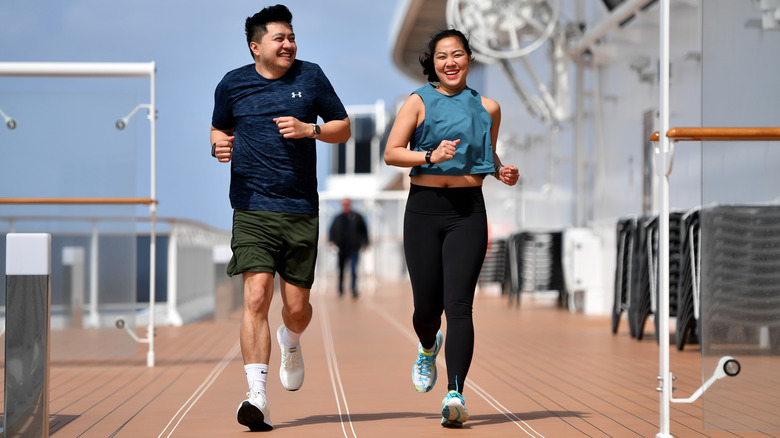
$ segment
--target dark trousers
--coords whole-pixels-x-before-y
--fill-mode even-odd
[[[353,297],[357,297],[358,293],[356,288],[357,278],[357,268],[359,256],[359,251],[338,251],[338,258],[339,280],[339,296],[342,296],[344,292],[343,282],[345,269],[348,261],[349,261],[351,269],[351,289]]]
[[[472,360],[474,344],[474,329],[472,315],[474,293],[487,248],[487,219],[481,187],[459,188],[431,188],[412,185],[404,218],[404,250],[413,291],[414,310],[413,323],[415,331],[423,347],[429,348],[434,345],[436,333],[440,329],[442,312],[446,314],[447,324],[445,358],[448,375],[448,389],[461,392]]]

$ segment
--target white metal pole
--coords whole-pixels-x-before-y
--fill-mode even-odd
[[[669,182],[668,178],[669,174],[667,161],[670,153],[669,140],[666,134],[669,129],[669,42],[670,0],[660,0],[660,71],[660,100],[659,105],[660,125],[657,155],[657,173],[660,177],[659,204],[658,283],[658,295],[659,293],[657,316],[659,320],[659,356],[660,428],[657,438],[670,438],[670,407],[672,387],[669,354]]]
[[[584,109],[584,98],[585,66],[581,63],[576,63],[576,96],[575,101],[576,109],[574,118],[575,154],[575,162],[574,175],[576,183],[575,192],[576,192],[575,209],[575,226],[580,227],[585,226],[586,184],[585,154]],[[578,20],[583,20],[584,13],[582,11],[582,5],[578,7]],[[593,100],[598,99],[600,96],[594,96]],[[594,81],[598,80],[598,76],[594,76]]]
[[[180,233],[180,227],[173,222],[170,227],[167,253],[168,257],[167,264],[167,295],[166,304],[167,324],[175,326],[182,326],[184,323],[178,308],[178,273],[177,269],[178,265],[178,237]]]
[[[150,268],[149,291],[149,305],[150,309],[149,322],[147,333],[147,338],[149,342],[149,347],[147,355],[147,367],[155,367],[154,337],[155,335],[155,307],[156,295],[155,291],[156,269],[156,210],[157,206],[156,187],[156,98],[155,65],[153,61],[150,76],[150,108],[149,113],[151,142],[150,175],[150,189],[152,202],[149,207],[150,213]]]
[[[88,325],[89,327],[96,328],[100,327],[100,321],[98,309],[98,284],[99,278],[98,274],[99,264],[99,234],[97,221],[93,221],[90,245],[90,284],[89,288],[90,292],[90,301]]]

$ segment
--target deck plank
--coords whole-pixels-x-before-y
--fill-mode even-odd
[[[643,341],[629,337],[626,324],[613,335],[609,318],[573,314],[556,306],[553,298],[524,298],[520,307],[510,306],[505,298],[479,294],[475,303],[476,346],[465,394],[471,418],[458,436],[481,437],[509,436],[530,437],[651,437],[658,432],[659,396],[657,392],[658,348],[650,322]],[[411,324],[411,298],[408,284],[386,285],[356,301],[325,291],[313,292],[314,317],[302,340],[306,369],[305,385],[297,392],[284,391],[278,379],[278,351],[274,345],[268,389],[274,436],[452,437],[453,431],[439,427],[441,401],[445,391],[446,371],[442,354],[438,363],[440,380],[432,392],[418,395],[412,388],[410,378],[416,343]],[[234,313],[225,321],[204,321],[179,327],[158,327],[155,339],[157,366],[146,368],[146,345],[140,344],[134,357],[53,359],[51,366],[50,405],[50,434],[55,437],[241,437],[248,431],[235,421],[235,410],[245,396],[246,384],[237,342],[240,314]],[[672,435],[683,437],[757,437],[780,436],[780,432],[704,430],[701,399],[693,404],[672,404]],[[701,356],[697,345],[688,345],[684,351],[671,350],[672,371],[678,376],[676,397],[694,392],[701,383]],[[275,297],[270,315],[272,330],[280,324],[280,299]]]

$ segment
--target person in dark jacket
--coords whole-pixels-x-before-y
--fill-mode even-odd
[[[350,262],[351,274],[351,290],[353,298],[358,298],[357,283],[357,267],[359,259],[359,254],[362,249],[368,245],[368,234],[366,225],[363,217],[358,213],[351,210],[351,200],[346,198],[342,200],[343,212],[336,217],[331,226],[329,234],[329,241],[338,248],[339,296],[343,296],[344,292],[344,272],[348,260]]]

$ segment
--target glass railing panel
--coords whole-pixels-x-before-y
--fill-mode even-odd
[[[3,78],[0,88],[0,109],[15,121],[14,129],[0,126],[0,193],[0,273],[5,274],[5,237],[7,233],[43,232],[52,234],[51,296],[52,359],[135,355],[136,343],[125,331],[116,328],[116,319],[122,317],[128,329],[136,331],[136,316],[144,312],[137,305],[137,252],[149,249],[137,247],[137,216],[149,207],[128,201],[116,203],[116,199],[148,198],[148,194],[139,194],[139,182],[148,171],[149,144],[148,125],[144,111],[122,130],[117,129],[116,121],[128,115],[143,99],[133,90],[105,91],[106,80],[14,78]],[[5,281],[0,286],[0,304],[5,304]],[[5,306],[0,308],[0,317],[5,318]]]
[[[709,429],[754,430],[780,430],[780,260],[780,141],[730,141],[702,141],[701,282],[701,327],[702,373],[705,380],[712,376],[722,356],[734,356],[741,365],[740,374],[717,381],[702,396],[704,427]],[[715,128],[736,127],[779,127],[780,90],[777,86],[777,72],[780,67],[780,33],[762,28],[762,18],[773,11],[762,11],[755,3],[724,0],[700,1],[702,9],[702,126]]]

